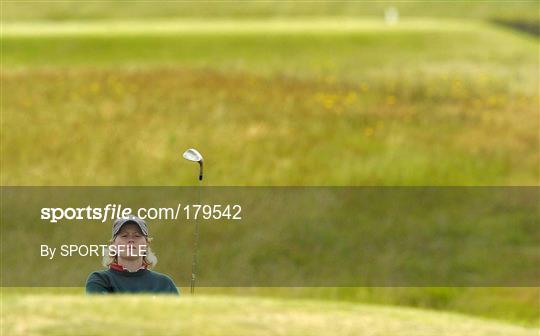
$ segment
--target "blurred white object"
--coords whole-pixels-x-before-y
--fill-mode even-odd
[[[385,9],[384,17],[385,19],[385,23],[388,25],[394,25],[398,23],[399,19],[399,14],[398,10],[394,7],[389,7]]]

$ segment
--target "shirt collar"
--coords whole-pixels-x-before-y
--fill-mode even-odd
[[[124,266],[117,263],[111,263],[109,266],[109,268],[114,270],[121,271],[128,271],[129,273],[129,270],[124,267]],[[147,269],[148,265],[149,264],[143,263],[143,265],[134,272],[144,269]]]

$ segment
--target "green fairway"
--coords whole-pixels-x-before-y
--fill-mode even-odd
[[[236,297],[232,296],[200,296],[183,298],[142,296],[110,297],[86,297],[78,295],[22,294],[12,296],[9,292],[4,294],[2,333],[8,335],[110,335],[111,330],[120,330],[124,333],[140,335],[315,335],[397,335],[430,336],[434,335],[455,336],[467,335],[484,336],[532,336],[538,334],[539,329],[519,327],[492,321],[472,318],[456,314],[431,312],[422,310],[325,301]]]

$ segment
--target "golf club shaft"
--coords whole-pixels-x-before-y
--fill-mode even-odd
[[[198,251],[199,229],[199,219],[195,217],[195,224],[193,238],[193,248],[192,269],[192,273],[190,285],[190,291],[191,295],[194,295],[196,278],[197,268]],[[201,196],[201,189],[200,182],[198,187],[198,191],[197,204],[200,204]]]

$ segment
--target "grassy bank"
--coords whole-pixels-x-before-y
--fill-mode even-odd
[[[514,326],[498,322],[473,318],[457,314],[441,313],[409,308],[394,308],[371,305],[311,300],[264,298],[251,298],[232,296],[209,296],[201,295],[181,299],[169,297],[136,296],[118,297],[86,297],[79,295],[22,294],[14,295],[3,292],[4,307],[2,331],[10,335],[57,335],[61,334],[80,335],[109,335],[112,329],[142,335],[171,335],[175,334],[220,335],[301,335],[309,334],[326,335],[433,335],[457,336],[466,334],[478,336],[489,335],[520,336],[537,335],[538,329]]]

